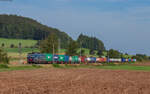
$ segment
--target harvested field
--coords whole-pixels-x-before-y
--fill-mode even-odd
[[[0,94],[150,94],[150,72],[136,71],[115,70],[92,69],[91,69],[39,69],[35,70],[30,70],[18,71],[0,72]]]
[[[142,63],[137,63],[133,65],[137,66],[150,66],[150,62],[146,62]]]

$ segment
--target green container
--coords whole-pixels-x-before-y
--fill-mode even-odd
[[[46,56],[46,61],[49,61],[47,62],[52,61],[53,61],[53,55],[51,54],[45,54]]]
[[[72,62],[78,62],[78,58],[80,57],[76,56],[72,56]]]
[[[65,55],[61,55],[57,56],[59,57],[59,62],[62,62],[63,61],[64,63],[65,59]]]

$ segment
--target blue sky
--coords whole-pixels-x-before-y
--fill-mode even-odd
[[[107,49],[113,48],[114,49],[120,50],[122,52],[127,52],[131,54],[140,53],[146,54],[150,55],[150,42],[149,44],[150,38],[149,39],[150,31],[150,0],[13,0],[10,2],[4,1],[0,1],[0,14],[15,14],[28,17],[35,19],[43,24],[60,29],[62,31],[66,32],[75,39],[77,38],[80,33],[82,33],[91,36],[95,36],[100,39],[104,42]]]

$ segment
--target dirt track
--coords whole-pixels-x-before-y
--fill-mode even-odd
[[[37,70],[33,70],[19,71],[4,72],[0,72],[0,94],[150,94],[150,72],[129,71],[114,71],[110,70],[94,69],[41,69]]]

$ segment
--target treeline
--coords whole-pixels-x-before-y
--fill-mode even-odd
[[[150,60],[150,57],[145,54],[137,54],[131,57],[137,59],[137,61],[146,61]]]
[[[43,25],[35,20],[34,20],[30,18],[14,15],[0,15],[0,37],[2,38],[6,38],[23,39],[29,39],[38,40],[42,40],[48,37],[49,34],[54,33],[60,38],[61,42],[61,46],[62,48],[66,48],[67,47],[66,45],[68,40],[72,40],[72,38],[70,37],[64,32],[59,31],[58,29],[49,27],[45,25]]]
[[[92,50],[99,50],[104,51],[105,50],[104,43],[100,40],[95,37],[90,37],[82,34],[78,37],[77,41],[79,45],[83,48],[86,48]]]

